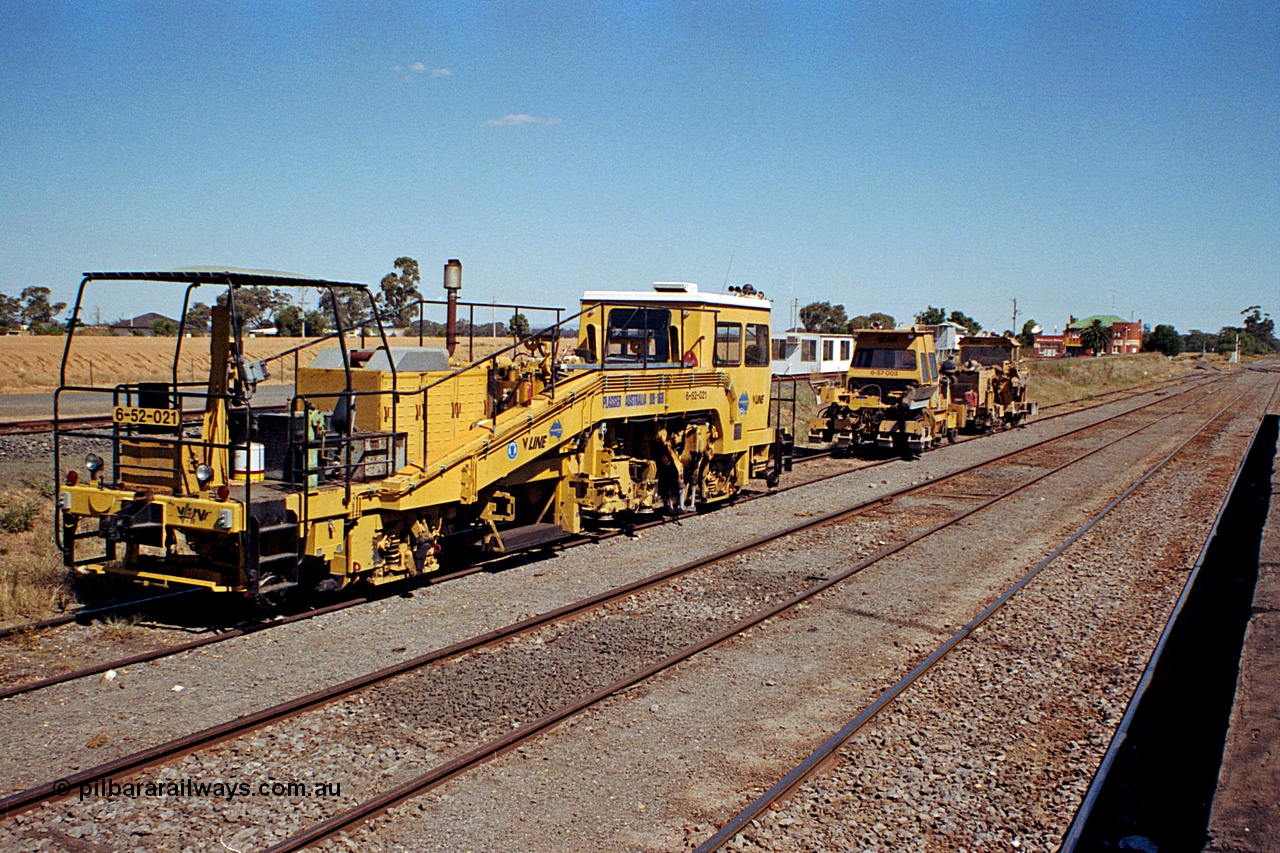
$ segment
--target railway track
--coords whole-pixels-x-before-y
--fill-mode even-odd
[[[495,758],[520,748],[550,729],[575,718],[595,706],[692,657],[711,650],[764,623],[812,602],[815,597],[895,554],[989,508],[1039,482],[1190,408],[1193,403],[1077,454],[1033,478],[985,498],[954,515],[883,548],[842,571],[777,604],[758,611],[715,634],[686,647],[660,661],[605,686],[502,737],[491,740],[415,778],[314,825],[268,848],[268,853],[282,853],[304,849],[347,832],[402,802],[433,790]],[[944,485],[971,472],[988,467],[984,463],[935,481],[924,488],[907,489],[902,493],[926,491]],[[817,521],[815,527],[830,524],[863,507],[840,509]],[[1220,417],[1245,395],[1246,391],[1233,398],[1205,426]],[[736,556],[758,547],[762,543],[752,542],[722,557]]]
[[[37,690],[207,647],[264,630],[292,624],[315,617],[334,613],[402,592],[406,588],[398,585],[396,589],[386,590],[279,617],[238,624],[195,639],[161,646],[124,657],[95,663],[68,671],[0,687],[0,699],[10,698]],[[156,603],[168,604],[173,596],[201,593],[194,589],[88,611],[82,611],[34,624],[24,630],[42,630],[109,613],[146,613]],[[868,460],[853,460],[833,472],[801,479],[767,493],[754,493],[743,496],[742,501],[756,500],[807,486],[856,471],[897,462],[897,456]],[[504,556],[480,560],[469,566],[423,579],[420,583],[429,585],[455,579],[479,572],[497,570],[513,556]],[[580,536],[559,545],[565,547],[630,534],[669,522],[667,518],[657,517],[651,520],[603,532]],[[1037,419],[1037,423],[1087,411],[1148,394],[1162,395],[1161,389],[1149,389],[1122,398],[1060,412]],[[803,466],[831,457],[831,450],[798,455],[796,463]],[[0,638],[21,629],[11,627],[0,631]],[[1138,409],[1158,404],[1162,397],[1158,397]],[[982,436],[971,436],[961,439],[961,443],[973,440]],[[1201,383],[1188,384],[1188,391],[1198,388]]]
[[[53,418],[37,418],[0,421],[0,436],[19,435],[35,435],[53,432],[55,422]],[[59,422],[64,429],[79,430],[113,426],[113,419],[111,413],[59,417]],[[183,418],[183,425],[188,426],[201,424],[203,412],[188,412]],[[254,406],[254,412],[281,412],[288,407],[284,404]]]
[[[61,781],[70,786],[103,775],[118,776],[155,764],[286,718],[443,659],[460,655],[627,597],[703,567],[785,537],[837,521],[867,507],[883,504],[886,497],[894,497],[937,487],[971,472],[1108,424],[1141,410],[1137,409],[966,468],[920,486],[906,488],[818,516],[733,549],[694,562],[632,584],[439,651],[283,705],[235,723],[213,728],[85,771]],[[653,666],[627,681],[632,684],[793,607],[872,564],[974,514],[1011,495],[1160,422],[1192,407],[1198,399],[1181,408],[1128,430],[1119,436],[1076,455],[1035,478],[968,507],[956,516],[931,527],[873,555],[837,577],[833,577],[780,604],[758,612],[721,633]],[[412,792],[402,786],[395,791],[403,798],[441,781],[522,742],[577,711],[565,709],[474,751],[466,763],[460,758],[430,773],[433,782],[420,776]],[[0,805],[6,812],[27,808],[54,795],[51,783],[5,799]],[[389,806],[388,794],[361,807],[364,813],[351,819],[359,821]],[[312,843],[321,834],[339,831],[330,824],[298,837],[296,844]],[[622,688],[616,683],[588,698],[593,704]],[[282,846],[276,849],[299,849],[295,846]]]
[[[131,609],[144,608],[155,602],[167,600],[171,595],[186,595],[200,590],[184,590],[111,605],[79,608],[59,616],[27,623],[0,626],[0,640],[18,632],[39,631],[113,613],[129,613]],[[1123,389],[1091,395],[1046,407],[1040,411],[1053,413],[1039,415],[1032,423],[1041,423],[1149,394],[1160,394],[1173,385],[1187,381],[1187,376],[1138,389]],[[39,420],[0,422],[0,436],[52,431],[52,419]],[[833,451],[802,447],[795,461],[800,465],[831,457]],[[82,425],[110,425],[110,416],[89,416]],[[450,573],[434,580],[452,579],[475,570],[456,573]],[[869,464],[885,464],[893,459],[884,459]],[[979,436],[963,436],[960,441],[968,441]],[[265,410],[283,410],[283,406],[263,408]],[[1090,401],[1099,401],[1082,407],[1076,404]],[[600,541],[598,535],[583,541]],[[68,423],[76,419],[63,419]],[[661,523],[657,521],[646,524]]]
[[[829,770],[830,764],[845,745],[964,642],[1030,583],[1047,567],[1106,518],[1131,495],[1169,464],[1252,389],[1248,389],[1225,406],[1071,534],[1059,545],[987,605],[980,613],[931,651],[909,672],[885,691],[764,793],[739,812],[696,848],[695,853],[715,853],[738,839],[738,850],[748,839],[739,839],[740,834],[767,812],[794,795],[802,785]],[[1210,532],[1184,588],[1180,601],[1184,600],[1199,567],[1245,462],[1243,457],[1222,501]]]

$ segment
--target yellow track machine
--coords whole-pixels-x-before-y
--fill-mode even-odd
[[[1016,340],[1002,335],[965,336],[960,342],[959,365],[943,364],[944,380],[950,380],[950,397],[964,405],[962,425],[968,432],[986,433],[1015,426],[1038,413],[1038,404],[1027,399],[1027,381],[1029,377],[1019,357],[1020,347]]]
[[[59,542],[66,564],[87,572],[108,572],[155,584],[196,586],[263,599],[294,589],[335,590],[358,580],[379,584],[438,569],[449,554],[477,547],[498,553],[548,544],[580,531],[585,520],[649,511],[703,509],[734,498],[752,477],[777,482],[783,438],[770,426],[770,302],[746,289],[726,295],[701,294],[693,284],[658,284],[652,292],[587,292],[579,312],[478,362],[464,363],[454,357],[461,265],[451,260],[445,268],[449,329],[446,349],[391,345],[383,334],[370,349],[351,349],[336,306],[334,343],[297,371],[280,411],[263,409],[265,365],[245,360],[233,297],[214,309],[207,382],[179,382],[176,366],[183,338],[178,336],[172,380],[95,388],[62,384],[55,396],[55,415],[70,395],[107,395],[114,424],[105,432],[57,424],[54,445],[78,435],[109,442],[109,459],[90,454],[82,475],[67,470],[57,497]],[[228,271],[183,271],[164,273],[91,273],[81,283],[72,319],[78,316],[86,285],[98,281],[174,283],[194,288],[307,287],[344,297],[369,293],[364,285]]]
[[[836,442],[842,447],[873,442],[879,447],[917,453],[927,449],[944,437],[954,442],[959,423],[964,422],[963,406],[953,406],[947,387],[939,383],[938,367],[933,334],[920,328],[889,330],[862,330],[857,333],[852,363],[846,375],[844,387],[830,386],[819,389],[820,413],[810,422],[810,442]]]

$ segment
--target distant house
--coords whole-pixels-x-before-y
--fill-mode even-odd
[[[1038,334],[1034,336],[1034,345],[1033,350],[1035,355],[1041,357],[1061,357],[1064,353],[1064,335],[1058,334],[1048,335]]]
[[[148,312],[126,321],[111,324],[109,328],[112,334],[119,336],[139,335],[153,336],[152,327],[158,320],[166,320],[177,325],[177,321],[155,312]]]

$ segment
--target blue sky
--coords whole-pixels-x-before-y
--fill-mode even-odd
[[[790,299],[842,302],[851,315],[882,309],[902,319],[929,304],[964,310],[989,327],[1009,327],[1013,304],[1052,330],[1073,314],[1106,313],[1215,330],[1254,302],[1280,315],[1280,11],[1276,3],[1079,4],[797,3],[43,3],[24,0],[0,6],[0,291],[42,283],[69,300],[81,271],[227,265],[376,283],[400,254],[420,260],[426,296],[438,297],[444,260],[461,258],[465,299],[574,305],[584,289],[646,288],[655,280],[695,280],[705,289],[750,282],[775,298],[776,326],[786,322]],[[88,297],[105,319],[174,305],[163,290],[122,290]]]

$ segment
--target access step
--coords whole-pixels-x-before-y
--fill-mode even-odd
[[[569,538],[573,535],[566,532],[556,523],[536,523],[502,530],[500,534],[502,546],[501,551],[510,552],[546,545]]]

